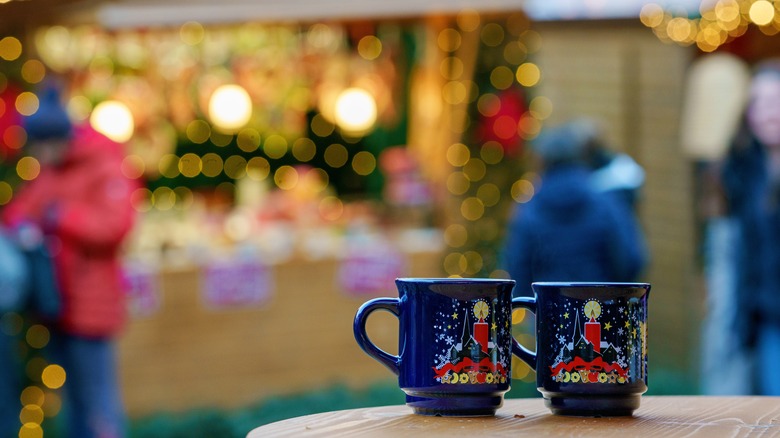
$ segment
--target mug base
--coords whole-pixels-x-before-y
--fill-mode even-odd
[[[428,397],[407,395],[406,400],[407,406],[411,407],[414,413],[419,415],[432,416],[471,417],[490,416],[494,416],[496,412],[503,404],[503,396],[436,396]]]
[[[635,410],[640,406],[641,394],[625,395],[572,395],[568,394],[564,395],[547,393],[543,393],[545,404],[551,411],[554,415],[571,416],[596,417],[609,416],[631,416]]]

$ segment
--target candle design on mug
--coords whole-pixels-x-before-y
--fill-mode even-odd
[[[564,383],[599,383],[624,384],[632,378],[632,369],[641,365],[628,363],[626,358],[630,356],[630,350],[636,347],[636,342],[641,342],[644,348],[643,336],[644,328],[640,307],[629,305],[619,306],[611,305],[606,307],[606,315],[601,303],[595,299],[588,299],[581,307],[566,303],[562,316],[557,338],[560,345],[559,353],[550,366],[551,376],[554,381]]]
[[[508,354],[507,347],[501,348],[500,346],[509,344],[505,341],[509,335],[509,315],[496,314],[495,305],[491,306],[486,300],[467,302],[453,300],[451,310],[438,312],[435,324],[435,342],[438,350],[433,367],[434,377],[439,382],[449,384],[499,384],[507,382]]]

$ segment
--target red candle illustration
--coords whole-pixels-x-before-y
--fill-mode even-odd
[[[595,320],[600,316],[601,309],[599,303],[595,301],[589,301],[585,304],[584,311],[586,317],[591,319],[585,323],[585,339],[592,344],[595,352],[600,352],[601,336],[601,324]]]
[[[473,332],[474,339],[479,343],[482,351],[487,354],[488,353],[489,325],[484,321],[489,312],[489,306],[483,301],[478,301],[474,306],[474,314],[478,319],[478,321],[474,323]]]

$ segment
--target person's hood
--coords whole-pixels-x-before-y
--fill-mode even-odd
[[[589,204],[593,197],[593,190],[590,184],[590,172],[586,167],[578,165],[566,165],[552,168],[547,171],[542,179],[542,186],[535,198],[539,213],[551,220],[561,219],[565,220],[574,216],[584,206]]]

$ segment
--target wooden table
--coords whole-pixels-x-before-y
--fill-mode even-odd
[[[767,437],[780,436],[780,397],[674,397],[646,396],[633,417],[592,418],[555,416],[551,414],[540,399],[508,399],[495,417],[463,418],[428,417],[415,415],[405,406],[391,406],[330,412],[294,418],[269,424],[255,429],[248,434],[248,438],[280,436],[331,436],[406,437],[413,436],[436,437],[475,436],[561,436],[584,437],[630,437],[643,436],[664,437],[702,436],[707,438],[728,437]]]

